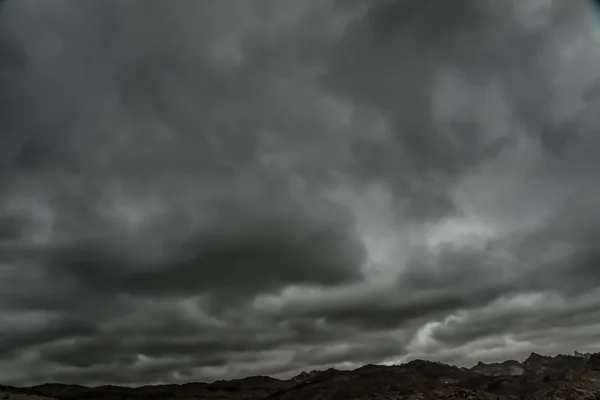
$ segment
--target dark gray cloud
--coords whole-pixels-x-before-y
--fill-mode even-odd
[[[599,290],[600,191],[596,188],[600,67],[600,23],[584,2],[504,1],[247,1],[147,0],[141,1],[7,0],[0,11],[0,365],[6,385],[45,382],[136,384],[220,379],[255,374],[291,375],[305,369],[354,366],[424,357],[463,364],[540,352],[593,351],[600,317],[595,300]]]

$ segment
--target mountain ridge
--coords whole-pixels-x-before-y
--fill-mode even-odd
[[[230,380],[221,380],[210,383],[200,382],[132,387],[109,385],[92,387],[52,383],[20,388],[0,385],[0,400],[15,400],[33,398],[48,400],[157,400],[161,399],[182,400],[314,400],[421,399],[456,399],[460,398],[510,400],[524,399],[600,400],[600,353],[574,353],[570,355],[545,356],[533,352],[523,361],[510,360],[494,363],[479,362],[471,367],[461,367],[428,360],[414,360],[398,365],[386,365],[368,364],[353,370],[341,370],[333,369],[305,371],[289,379],[280,379],[260,375]]]

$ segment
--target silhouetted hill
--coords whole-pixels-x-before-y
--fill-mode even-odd
[[[573,355],[558,355],[553,357],[532,353],[522,362],[514,360],[487,364],[481,362],[471,368],[462,368],[441,363],[415,359],[405,364],[392,366],[367,365],[352,371],[329,370],[304,372],[288,380],[281,380],[265,376],[254,376],[242,379],[216,381],[212,383],[196,383],[149,386],[137,388],[114,386],[87,387],[77,385],[47,384],[26,388],[0,387],[0,400],[29,400],[36,398],[63,400],[201,400],[343,400],[392,399],[416,400],[441,399],[535,400],[539,399],[572,400],[600,400],[600,354],[583,354],[577,352]]]

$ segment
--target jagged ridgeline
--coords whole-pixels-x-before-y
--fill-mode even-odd
[[[366,365],[350,372],[332,369],[303,372],[289,379],[277,379],[265,376],[257,376],[234,380],[176,385],[145,386],[137,388],[113,386],[87,387],[74,385],[48,384],[27,388],[0,387],[0,400],[31,400],[35,399],[78,400],[92,399],[103,400],[144,400],[148,399],[195,400],[366,400],[394,399],[415,400],[463,399],[512,400],[600,400],[600,353],[576,353],[569,355],[544,356],[533,352],[524,361],[508,360],[503,362],[486,364],[481,362],[470,368],[448,365],[438,362],[415,360],[396,366]]]

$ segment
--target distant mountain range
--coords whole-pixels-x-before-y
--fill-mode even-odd
[[[512,360],[487,364],[480,362],[472,368],[457,367],[437,362],[418,360],[395,366],[367,365],[351,371],[331,370],[303,372],[287,381],[264,376],[257,376],[227,381],[150,386],[135,388],[112,386],[90,387],[52,383],[22,388],[0,386],[0,400],[87,400],[284,400],[400,400],[480,399],[491,400],[542,400],[600,400],[600,353],[591,354],[576,352],[572,355],[544,356],[533,352],[522,362]]]

